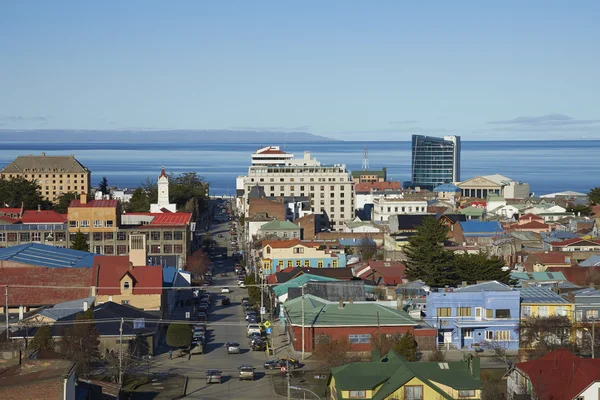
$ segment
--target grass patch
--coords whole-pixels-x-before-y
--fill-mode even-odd
[[[125,375],[123,379],[123,390],[128,391],[134,391],[141,386],[147,384],[151,382],[151,378],[145,375]]]

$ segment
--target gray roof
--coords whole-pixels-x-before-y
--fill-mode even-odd
[[[579,262],[579,266],[586,267],[596,266],[600,266],[600,255],[594,255],[580,263]]]
[[[50,308],[49,308],[43,310],[38,314],[55,320],[85,311],[83,309],[83,305],[86,301],[90,308],[92,307],[95,301],[95,297],[93,296],[57,304]]]
[[[496,281],[490,281],[464,287],[455,289],[455,292],[478,292],[499,291],[513,291],[510,287],[506,285]]]
[[[75,155],[65,156],[50,156],[42,155],[38,156],[28,155],[26,156],[20,156],[3,168],[1,173],[13,173],[54,172],[63,173],[67,172],[74,173],[86,173],[90,171],[73,157]]]
[[[571,304],[566,299],[554,292],[548,288],[540,287],[526,287],[528,288],[519,289],[522,303],[534,303],[567,304]]]

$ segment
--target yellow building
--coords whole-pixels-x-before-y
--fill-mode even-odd
[[[520,306],[521,310],[521,320],[532,317],[542,317],[563,316],[568,317],[571,322],[574,323],[574,304],[570,302],[550,289],[542,287],[527,287],[520,290],[521,302]]]
[[[86,201],[86,194],[81,194],[79,200],[72,200],[68,208],[68,229],[71,239],[78,232],[85,234],[88,240],[90,251],[99,254],[114,254],[114,250],[109,253],[104,251],[103,247],[104,241],[114,241],[118,227],[120,224],[120,206],[118,200],[100,200]]]
[[[19,177],[36,182],[40,187],[41,193],[47,201],[55,201],[57,197],[64,193],[86,194],[90,192],[90,183],[91,173],[88,169],[75,159],[74,155],[66,156],[47,156],[43,151],[40,156],[19,156],[0,171],[0,178],[10,179]]]
[[[479,358],[468,355],[463,361],[447,362],[409,362],[397,355],[394,351],[390,351],[387,355],[380,359],[378,357],[371,362],[364,362],[354,363],[332,368],[329,384],[329,400],[359,399],[384,400],[401,399],[420,399],[427,400],[450,399],[481,399]]]

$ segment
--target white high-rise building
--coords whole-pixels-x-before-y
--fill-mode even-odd
[[[239,200],[238,204],[248,217],[248,197],[251,187],[258,185],[264,187],[264,192],[267,197],[284,197],[305,196],[310,197],[311,213],[322,214],[322,220],[327,226],[320,227],[341,230],[346,222],[352,221],[354,217],[354,183],[345,165],[323,165],[318,161],[310,156],[310,152],[305,152],[303,159],[288,159],[284,164],[254,165],[249,167],[248,175],[238,177],[236,183],[236,191]]]
[[[279,146],[267,146],[259,149],[254,153],[252,155],[252,165],[284,165],[288,161],[292,160],[294,156],[293,154],[282,151]]]
[[[154,213],[158,213],[169,212],[176,213],[176,204],[171,204],[169,198],[169,184],[168,177],[163,166],[157,182],[158,190],[158,199],[157,204],[151,204],[150,212]]]

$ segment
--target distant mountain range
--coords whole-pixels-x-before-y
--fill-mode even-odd
[[[335,141],[337,140],[304,132],[251,131],[247,130],[66,130],[50,129],[48,130],[0,130],[0,141],[47,141],[51,139],[56,142],[90,141],[95,142],[132,142],[141,141],[162,142],[172,142],[176,140],[180,142],[201,142],[224,143],[232,142],[239,143],[280,143],[285,141],[289,143],[306,142],[322,142]]]

